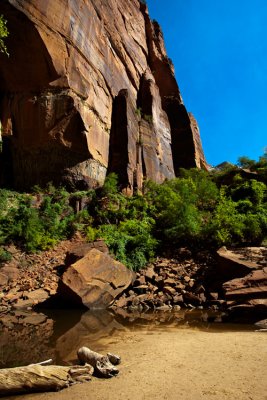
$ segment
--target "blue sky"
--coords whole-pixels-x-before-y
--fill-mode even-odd
[[[253,159],[257,159],[262,155],[267,144],[267,0],[147,0],[150,16],[159,22],[163,30],[168,56],[173,60],[177,79],[183,99],[188,111],[193,113],[199,124],[204,151],[208,162],[212,165],[216,165],[224,161],[237,162],[237,157],[245,155]]]

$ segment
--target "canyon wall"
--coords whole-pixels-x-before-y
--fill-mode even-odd
[[[10,36],[6,42],[10,56],[0,53],[0,112],[2,143],[0,159],[2,185],[8,185],[21,189],[27,189],[36,184],[43,185],[50,181],[66,184],[70,188],[81,188],[96,187],[102,184],[108,172],[117,172],[122,190],[130,194],[141,190],[145,179],[161,182],[176,175],[180,167],[191,167],[206,168],[197,123],[184,106],[174,74],[173,66],[166,54],[162,33],[158,24],[150,20],[146,6],[137,0],[55,0],[51,1],[37,0],[0,0],[0,12],[8,22]]]

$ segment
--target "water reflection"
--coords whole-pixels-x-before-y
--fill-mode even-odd
[[[84,313],[77,310],[50,310],[45,313],[41,313],[18,311],[2,316],[0,322],[0,368],[24,365],[52,358],[54,362],[61,365],[74,363],[76,358],[76,352],[79,347],[85,345],[99,352],[105,351],[112,338],[123,341],[123,336],[128,332],[136,330],[142,330],[149,334],[162,329],[199,329],[212,331],[256,329],[252,326],[221,324],[221,314],[202,311],[190,311],[127,314],[127,312],[120,310],[116,313],[104,310],[96,312],[88,311]]]

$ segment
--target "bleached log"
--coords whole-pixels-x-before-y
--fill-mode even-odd
[[[81,347],[77,352],[78,360],[83,364],[88,364],[92,365],[95,371],[96,375],[107,378],[113,377],[119,373],[118,369],[113,364],[120,364],[120,357],[110,353],[106,356],[99,353],[93,351],[86,347]]]
[[[90,380],[94,370],[91,365],[81,366],[58,366],[52,365],[48,366],[38,365],[29,365],[29,366],[6,369],[0,369],[0,396],[13,394],[24,393],[48,391],[57,391],[69,386],[77,382]]]

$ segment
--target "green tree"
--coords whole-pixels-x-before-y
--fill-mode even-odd
[[[256,161],[249,158],[250,157],[244,156],[242,156],[238,158],[238,164],[241,168],[245,168],[250,169],[254,167],[255,167]]]
[[[4,39],[8,37],[9,33],[7,26],[7,22],[1,14],[0,17],[0,52],[4,53],[8,55],[7,49],[5,43],[4,44]]]

